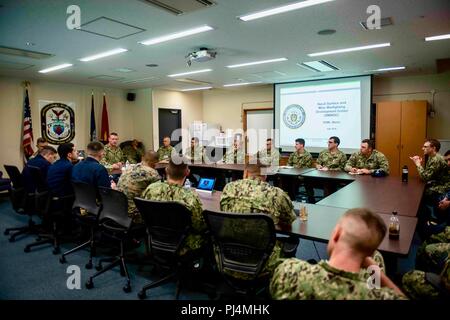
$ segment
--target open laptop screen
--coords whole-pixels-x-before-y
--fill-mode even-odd
[[[208,191],[212,191],[214,187],[216,179],[214,178],[200,178],[200,180],[197,186],[197,189],[202,190]]]

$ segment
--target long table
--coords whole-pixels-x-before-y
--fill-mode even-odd
[[[315,204],[307,204],[294,202],[294,208],[297,212],[302,205],[306,206],[308,213],[308,221],[302,221],[298,216],[290,227],[284,226],[277,226],[277,232],[315,241],[326,242],[328,241],[332,231],[340,217],[348,210],[345,208],[333,207]],[[389,239],[388,234],[383,240],[379,247],[380,251],[394,255],[398,257],[408,255],[414,234],[418,218],[405,216],[399,216],[401,229],[399,239],[395,240]],[[221,192],[216,191],[211,194],[203,193],[198,193],[204,209],[214,211],[220,211],[220,200]],[[386,214],[381,212],[377,212],[387,225],[389,224],[390,214]]]
[[[407,183],[402,182],[400,178],[391,176],[376,178],[366,175],[351,175],[345,172],[339,171],[320,171],[313,168],[291,168],[279,167],[273,174],[282,178],[286,178],[284,184],[288,184],[292,183],[291,179],[297,176],[303,177],[308,181],[313,181],[316,185],[322,181],[324,185],[331,183],[339,183],[347,185],[316,203],[324,206],[344,208],[366,207],[375,212],[388,214],[396,211],[399,216],[416,217],[420,205],[425,184],[417,178],[410,178]],[[244,171],[245,164],[216,164],[193,163],[188,165],[192,168],[205,169],[211,169],[223,172],[233,172],[237,174]],[[168,165],[159,163],[156,168],[160,170]],[[290,186],[283,185],[284,190]]]
[[[320,205],[344,208],[366,207],[376,212],[383,213],[391,213],[395,211],[401,216],[415,217],[417,215],[424,189],[424,183],[417,178],[410,178],[407,183],[402,183],[399,177],[392,177],[374,178],[370,176],[355,176],[355,181],[350,183],[343,188],[316,203]]]

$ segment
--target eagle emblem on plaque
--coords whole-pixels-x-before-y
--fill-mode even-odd
[[[75,137],[75,118],[73,109],[67,105],[62,103],[51,103],[44,106],[41,111],[41,132],[43,137],[51,144],[55,144],[57,145],[70,142]]]

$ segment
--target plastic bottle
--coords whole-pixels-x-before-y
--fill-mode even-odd
[[[191,183],[189,179],[186,179],[184,184],[184,188],[189,189],[191,188]]]
[[[128,169],[130,165],[129,161],[127,160],[125,164],[125,168]]]
[[[402,182],[408,182],[408,166],[406,165],[404,165],[402,169]]]
[[[393,211],[395,212],[392,212],[392,216],[390,217],[389,230],[389,238],[392,239],[399,239],[400,228],[400,224],[399,220],[397,216],[397,212]]]

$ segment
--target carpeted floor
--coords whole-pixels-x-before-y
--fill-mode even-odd
[[[25,245],[33,242],[35,237],[31,236],[20,237],[14,242],[10,243],[7,236],[3,235],[4,228],[18,226],[26,224],[27,218],[14,213],[8,198],[2,194],[0,201],[0,299],[36,299],[40,300],[55,299],[61,300],[74,299],[94,300],[99,299],[112,299],[116,300],[137,299],[136,295],[142,286],[150,281],[157,280],[158,276],[151,273],[151,267],[133,264],[127,264],[132,280],[132,293],[124,293],[122,288],[125,283],[124,278],[120,276],[119,267],[107,272],[94,280],[95,288],[87,290],[84,285],[89,276],[94,273],[96,269],[86,270],[84,266],[88,259],[88,251],[82,250],[68,256],[66,264],[60,264],[58,255],[53,255],[50,246],[42,246],[38,248],[33,248],[28,254],[23,251]],[[326,244],[308,241],[302,239],[297,252],[297,257],[304,260],[313,259],[327,259]],[[175,283],[169,283],[147,292],[147,300],[170,300],[175,298]],[[79,266],[81,273],[81,289],[68,289],[67,282],[72,273],[66,273],[70,265]],[[414,245],[409,258],[399,259],[397,272],[402,273],[413,268],[416,246]],[[180,295],[180,299],[197,300],[208,299],[208,295],[202,292],[183,289]],[[72,248],[74,244],[62,244],[62,251]],[[137,250],[143,251],[143,247]]]

